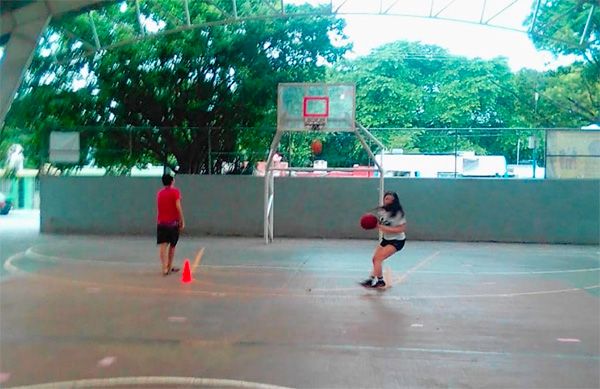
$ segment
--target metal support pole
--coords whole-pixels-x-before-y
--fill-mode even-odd
[[[513,0],[510,4],[506,6],[491,17],[484,22],[484,24],[487,24],[492,20],[503,13],[509,8],[519,1],[520,0]]]
[[[265,166],[264,204],[264,208],[263,231],[266,245],[268,244],[273,240],[274,202],[274,180],[273,173],[270,169],[272,161],[282,136],[282,131],[277,131],[274,137],[271,145],[267,162]]]
[[[184,0],[184,4],[187,27],[191,25],[191,20],[190,16],[188,0]]]
[[[88,15],[90,22],[94,40],[95,44],[97,50],[100,50],[101,47],[94,20],[93,19],[93,11],[89,11]]]
[[[383,160],[381,164],[377,162],[375,156],[368,146],[365,140],[360,133],[356,130],[355,129],[355,133],[363,147],[367,152],[369,156],[373,161],[378,168],[381,174],[383,175],[384,173],[382,166],[383,162]]]
[[[264,194],[264,215],[263,233],[265,240],[265,244],[269,244],[272,240],[272,227],[271,223],[273,210],[274,192],[272,181],[272,171],[265,171]]]
[[[288,168],[284,169],[280,168],[271,168],[272,161],[282,138],[283,131],[277,131],[273,139],[270,147],[269,154],[265,167],[264,198],[263,221],[263,233],[266,245],[272,242],[274,237],[274,171],[306,171],[355,170],[350,168],[342,169],[337,169],[331,168],[327,169],[303,168]],[[383,199],[385,180],[385,172],[383,166],[383,154],[384,148],[383,144],[361,125],[357,123],[354,132],[363,147],[379,170],[379,205],[383,205]],[[369,137],[381,147],[382,156],[380,162],[378,162],[373,152],[368,145],[365,139],[357,128],[362,128]]]
[[[379,185],[379,205],[382,206],[383,204],[384,190],[385,183],[385,179],[384,174],[385,172],[382,167],[380,174]],[[383,167],[383,152],[382,150],[381,157],[381,163]]]
[[[208,152],[207,159],[208,157],[208,165],[207,167],[208,171],[208,175],[211,175],[212,173],[212,160],[211,133],[211,127],[209,127],[208,130],[207,134]]]
[[[535,23],[536,23],[540,5],[541,1],[542,0],[537,0],[536,3],[535,9],[532,22],[529,29],[529,32],[533,32],[533,31],[535,27]]]
[[[265,171],[269,170],[272,163],[273,158],[276,152],[280,142],[282,136],[282,132],[281,131],[277,131],[271,145],[267,162],[265,169]]]
[[[232,0],[233,15],[235,19],[236,18],[238,17],[237,11],[237,7],[236,0]]]
[[[580,39],[579,45],[582,45],[587,33],[591,20],[595,7],[594,3],[593,5],[592,3],[585,27]]]
[[[127,128],[129,129],[129,157],[131,160],[132,156],[132,145],[133,141],[132,136],[132,127]]]
[[[548,142],[548,132],[547,128],[544,132],[544,177],[542,178],[546,179],[547,178],[546,173],[547,175],[547,170],[548,162],[547,164],[548,158],[548,146],[547,148]]]
[[[457,0],[452,0],[448,3],[433,16],[435,18],[436,18],[444,11],[452,5]]]
[[[534,147],[533,151],[532,160],[532,169],[533,177],[535,180],[536,176],[536,154],[537,144]],[[535,142],[537,143],[537,141]]]
[[[381,163],[378,163],[372,151],[368,146],[365,140],[359,132],[355,129],[355,133],[363,147],[367,152],[372,159],[375,164],[378,168],[380,174],[379,185],[379,205],[383,205],[384,183],[384,178],[385,172],[383,168],[383,153]]]
[[[136,11],[138,22],[140,29],[141,35],[144,36],[145,36],[145,30],[143,24],[142,24],[140,7],[139,2],[141,0],[136,0],[135,5],[136,3]]]
[[[271,202],[271,206],[269,218],[269,238],[271,242],[273,241],[274,237],[274,174],[272,173],[271,172],[269,182],[270,180],[270,186],[271,190],[270,197],[272,201]]]
[[[531,135],[528,139],[528,148],[532,150],[532,178],[535,178],[536,164],[536,150],[538,141],[536,136],[535,135]]]
[[[379,146],[382,150],[386,148],[385,147],[382,142],[377,139],[370,131],[359,123],[357,122],[356,124],[359,128],[365,132],[367,136]]]
[[[483,17],[484,18],[486,6],[487,0],[484,0],[481,13],[480,18],[479,24],[480,22],[480,25],[483,21]]]
[[[455,162],[454,171],[454,178],[457,178],[457,167],[458,163],[457,159],[458,149],[458,130],[455,131],[454,151],[454,164]]]

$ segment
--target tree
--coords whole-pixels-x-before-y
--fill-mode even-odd
[[[530,36],[535,46],[539,49],[548,50],[557,54],[573,54],[584,57],[586,61],[593,63],[596,67],[600,67],[600,6],[597,0],[554,0],[533,2],[531,12],[525,22],[528,26],[535,20],[534,26],[530,29]]]
[[[63,105],[59,108],[78,125],[98,127],[85,141],[94,151],[93,157],[100,166],[121,165],[125,171],[140,161],[159,161],[178,166],[182,173],[201,173],[207,171],[209,136],[214,151],[234,152],[243,147],[268,148],[263,142],[267,137],[259,137],[257,145],[239,145],[239,134],[248,141],[251,131],[240,131],[252,127],[263,128],[265,123],[276,123],[274,107],[278,82],[319,80],[324,78],[326,63],[334,62],[348,49],[348,45],[334,46],[330,37],[343,37],[344,20],[321,16],[309,18],[280,18],[268,20],[248,21],[187,31],[146,40],[64,63],[48,63],[49,58],[43,58],[41,47],[36,57],[35,73],[21,90],[15,105],[25,104],[28,95],[33,96],[44,82],[76,99],[78,93],[68,89],[84,67],[91,76],[89,83],[82,91],[91,97],[84,99],[86,107]],[[110,42],[116,36],[124,36],[138,27],[135,9],[114,5],[95,12],[94,21],[101,42]],[[65,30],[84,36],[91,34],[87,17],[82,15],[71,20],[62,21],[52,27],[46,35],[47,41],[54,40],[54,54],[60,57],[63,51],[84,51],[83,47],[72,42]],[[209,22],[215,19],[216,9],[203,1],[189,4],[193,23]],[[145,18],[164,28],[169,27],[170,19],[148,5],[141,10]],[[35,124],[35,117],[24,111],[15,110],[24,116],[16,116],[11,112],[11,123]],[[163,11],[182,6],[178,0],[166,0],[160,4]],[[267,7],[266,2],[256,0],[243,3],[247,7]],[[216,1],[226,8],[230,2]],[[110,150],[128,150],[117,154]],[[226,159],[221,152],[219,159]],[[89,100],[93,109],[86,105]]]
[[[556,55],[576,55],[581,60],[570,66],[549,74],[547,85],[546,97],[556,105],[567,109],[574,118],[574,122],[578,124],[582,123],[600,122],[600,5],[597,0],[557,0],[539,2],[539,9],[534,6],[526,22],[530,23],[535,19],[535,23],[530,34],[532,40],[537,48],[551,51]]]
[[[456,128],[489,127],[508,127],[512,125],[512,113],[516,98],[512,82],[513,76],[504,59],[496,59],[491,61],[471,60],[451,55],[440,47],[404,42],[395,42],[378,48],[368,55],[339,65],[332,77],[337,80],[350,81],[357,83],[357,119],[367,127],[414,128],[414,131],[381,130],[376,132],[389,148],[401,148],[409,152],[434,153],[448,153],[457,150],[474,150],[480,153],[487,153],[492,138],[477,138],[457,132]],[[427,128],[448,128],[444,130],[427,131]],[[361,153],[360,148],[355,148],[356,153]],[[364,160],[364,155],[355,159]]]

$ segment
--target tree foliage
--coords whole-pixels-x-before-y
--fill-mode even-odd
[[[533,26],[530,30],[530,37],[537,48],[551,51],[557,54],[573,54],[583,56],[587,62],[593,63],[596,67],[600,66],[600,6],[597,0],[554,0],[550,1],[540,1],[538,8],[535,2],[525,24],[529,25],[534,22]]]
[[[208,171],[207,158],[209,141],[217,152],[236,151],[240,129],[275,121],[276,86],[279,82],[324,80],[326,63],[335,62],[349,46],[332,44],[331,35],[343,38],[344,21],[333,17],[293,18],[276,18],[265,21],[245,21],[170,34],[88,56],[66,64],[54,62],[43,53],[51,49],[55,56],[72,49],[73,43],[64,31],[73,31],[78,35],[89,34],[87,16],[83,15],[71,20],[61,21],[46,33],[45,41],[38,51],[30,77],[22,87],[8,125],[20,123],[39,128],[39,120],[49,120],[45,112],[43,118],[26,112],[27,100],[43,98],[55,101],[63,92],[67,99],[77,100],[80,94],[88,95],[80,103],[61,105],[65,126],[94,126],[99,128],[85,143],[94,149],[94,161],[101,166],[121,165],[127,168],[144,157],[167,163],[173,161],[183,173],[199,173]],[[136,12],[132,7],[123,10],[118,4],[95,12],[94,21],[100,40],[106,42],[137,27]],[[194,23],[210,22],[215,16],[216,9],[203,2],[194,2],[190,11]],[[171,21],[153,9],[141,9],[147,19],[166,28]],[[92,77],[86,88],[73,91],[72,84],[84,68]],[[166,0],[160,5],[163,10],[182,6],[180,1]],[[110,153],[128,143],[132,145],[126,155]],[[267,7],[263,1],[248,1],[244,6]],[[41,89],[54,89],[55,94],[46,95]],[[114,131],[123,129],[142,128],[142,131]],[[83,50],[83,46],[75,46],[75,50]]]
[[[41,42],[9,115],[0,145],[0,152],[15,140],[28,144],[28,165],[37,165],[46,159],[48,134],[54,130],[79,130],[82,135],[82,163],[91,160],[115,174],[127,173],[132,166],[150,163],[167,164],[184,173],[206,173],[224,161],[236,163],[242,157],[253,162],[265,159],[275,129],[277,83],[282,82],[354,82],[357,87],[357,120],[376,134],[388,147],[416,153],[451,153],[465,149],[481,154],[500,154],[515,162],[518,144],[522,144],[521,159],[526,153],[526,137],[535,133],[527,128],[577,127],[600,121],[598,47],[598,10],[593,11],[585,46],[571,44],[581,36],[592,1],[561,0],[540,2],[532,38],[537,47],[559,54],[579,54],[581,61],[546,73],[530,70],[511,72],[505,59],[481,60],[455,56],[440,47],[399,41],[376,48],[368,55],[352,59],[342,58],[350,46],[344,43],[344,21],[335,17],[277,18],[214,25],[167,34],[159,34],[178,25],[171,15],[182,13],[180,0],[165,0],[160,3],[140,2],[146,28],[160,30],[156,37],[90,54],[90,44],[73,39],[75,35],[93,40],[89,18],[93,18],[100,42],[107,46],[126,39],[140,28],[135,8],[116,4],[82,15],[53,22]],[[324,142],[322,157],[333,167],[369,163],[368,155],[352,134],[295,134],[283,137],[281,151],[293,166],[309,166],[316,157],[310,153],[310,142],[317,137]],[[191,23],[211,23],[221,18],[219,9],[207,2],[190,2]],[[240,12],[269,6],[263,0],[240,1]],[[222,9],[228,12],[231,1],[213,0]],[[298,11],[315,9],[303,4]],[[490,129],[475,132],[473,128]]]
[[[357,98],[357,116],[364,125],[371,127],[396,127],[416,130],[412,131],[377,131],[379,136],[389,148],[400,148],[408,152],[435,153],[452,153],[456,150],[472,150],[482,154],[499,152],[504,149],[500,144],[490,143],[488,137],[477,138],[469,134],[468,128],[508,128],[518,124],[513,115],[514,107],[521,97],[516,94],[513,81],[514,76],[503,59],[487,61],[479,60],[469,60],[451,55],[440,47],[404,42],[396,42],[381,47],[364,57],[341,64],[335,72],[337,79],[354,82],[358,85]],[[429,127],[442,130],[429,131]],[[496,140],[501,143],[501,137],[497,135]]]
[[[573,65],[548,74],[546,85],[547,89],[547,98],[557,106],[567,108],[577,120],[581,118],[590,123],[600,121],[600,5],[597,0],[555,0],[551,1],[541,1],[538,9],[533,8],[526,23],[531,23],[535,20],[530,36],[533,42],[537,48],[551,51],[556,55],[576,55],[581,60]]]

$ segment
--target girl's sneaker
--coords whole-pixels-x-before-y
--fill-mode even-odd
[[[376,280],[378,281],[374,283],[370,286],[373,288],[385,288],[386,286],[386,284],[384,280]]]

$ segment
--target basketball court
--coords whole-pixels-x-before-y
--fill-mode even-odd
[[[182,283],[182,272],[162,276],[154,236],[126,235],[37,235],[35,224],[29,234],[13,233],[3,235],[1,290],[0,382],[5,387],[50,388],[85,387],[137,387],[190,388],[194,387],[261,388],[511,387],[578,388],[597,387],[600,380],[600,280],[600,253],[597,246],[410,241],[403,250],[384,263],[385,290],[366,289],[357,284],[371,272],[371,257],[378,239],[375,231],[370,239],[274,239],[274,171],[315,171],[319,168],[276,168],[270,166],[284,131],[353,132],[374,161],[374,155],[364,137],[379,142],[354,120],[354,86],[344,85],[286,84],[279,89],[278,129],[271,144],[264,182],[263,238],[233,237],[225,238],[182,235],[177,251],[177,266],[188,260],[192,282]],[[384,167],[377,164],[380,180],[372,180],[382,199]]]
[[[163,388],[224,387],[364,388],[369,387],[510,387],[583,388],[598,387],[600,358],[599,259],[597,246],[474,243],[409,241],[404,250],[385,263],[385,275],[392,286],[384,291],[368,290],[356,284],[370,271],[370,256],[377,240],[321,240],[277,239],[268,246],[260,238],[195,238],[183,236],[178,247],[177,264],[187,257],[191,265],[193,282],[181,283],[181,272],[162,277],[153,237],[61,236],[44,235],[30,240],[28,248],[3,259],[5,272],[1,282],[1,348],[0,375],[3,387],[96,387],[159,387]],[[15,235],[4,240],[8,246],[20,238]]]
[[[311,145],[313,158],[323,150],[318,133],[353,133],[374,165],[365,169],[382,202],[385,187],[384,146],[356,117],[356,86],[352,84],[283,83],[278,85],[276,130],[264,166],[264,190],[257,203],[253,186],[243,206],[238,202],[195,202],[207,208],[231,210],[232,205],[262,210],[250,217],[252,229],[262,216],[262,237],[253,230],[226,230],[222,235],[243,235],[247,237],[217,237],[183,233],[177,249],[176,265],[189,264],[189,271],[163,276],[152,230],[155,218],[144,219],[140,209],[155,209],[140,190],[131,201],[108,201],[104,193],[123,194],[129,190],[112,183],[111,190],[92,193],[95,183],[81,181],[75,197],[66,195],[69,185],[42,200],[42,215],[47,215],[45,231],[64,231],[63,235],[40,234],[40,216],[15,212],[0,220],[0,387],[12,388],[466,388],[596,388],[600,386],[600,252],[598,246],[428,241],[411,241],[409,218],[407,246],[383,264],[387,289],[367,289],[358,285],[371,271],[371,257],[378,240],[374,230],[371,239],[284,239],[279,236],[298,236],[284,231],[310,231],[316,217],[300,226],[292,222],[319,209],[303,205],[283,211],[275,224],[275,200],[285,205],[286,196],[275,197],[275,176],[310,172],[355,171],[349,167],[328,168],[314,159],[311,167],[274,166],[283,134],[308,131],[316,136]],[[9,3],[6,19],[11,21],[4,34],[5,60],[1,63],[5,84],[0,101],[0,121],[2,125],[38,40],[51,18],[97,5],[103,1]],[[549,154],[549,171],[560,179],[561,169],[574,170],[573,177],[589,177],[598,170],[596,158],[575,172],[572,154],[597,157],[596,134],[580,136],[569,130],[546,139],[558,152]],[[81,163],[80,131],[54,131],[49,136],[48,161],[56,166]],[[163,34],[240,21],[235,0],[230,13],[209,1],[225,19],[191,19],[187,0],[178,18],[187,22],[160,33]],[[135,2],[140,31],[108,46],[101,46],[90,8],[89,19],[95,45],[87,44],[90,54],[141,41],[146,34],[139,2]],[[459,190],[451,187],[449,196],[439,195],[429,203],[458,198],[452,217],[434,217],[453,229],[470,209],[469,197],[451,196]],[[496,234],[498,223],[484,213],[493,201],[482,207],[475,228],[492,228],[493,238],[479,239],[467,234],[463,240],[502,240]],[[265,15],[240,9],[240,17],[265,20],[286,16],[283,0],[278,8],[269,4]],[[100,229],[103,224],[133,228],[118,235],[78,235],[71,232]],[[517,2],[513,2],[491,16],[483,1],[478,24],[486,25]],[[421,17],[438,18],[453,2],[434,8],[433,1]],[[591,5],[577,48],[584,46],[595,6]],[[202,217],[189,217],[188,231],[202,231]],[[370,14],[401,15],[392,3]],[[597,222],[584,219],[580,227],[586,234],[597,230]],[[355,13],[341,2],[330,14]],[[230,212],[209,220],[231,225]],[[539,3],[527,31],[535,34]],[[526,192],[528,198],[547,193],[536,186]],[[532,136],[532,168],[535,173],[537,144]],[[553,242],[546,229],[534,242]],[[502,220],[502,229],[527,225]],[[543,215],[527,208],[514,214]],[[209,187],[214,197],[221,197],[217,185]],[[150,230],[127,223],[135,218]],[[306,197],[302,190],[296,190],[294,200]],[[545,219],[530,224],[543,230]],[[572,200],[583,211],[587,202]],[[15,18],[16,13],[27,12],[28,18]],[[453,151],[456,175],[457,146]],[[561,219],[565,229],[576,229]],[[348,194],[350,200],[367,197]],[[92,201],[100,192],[102,201]],[[208,173],[212,169],[209,150]]]

